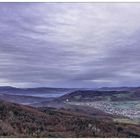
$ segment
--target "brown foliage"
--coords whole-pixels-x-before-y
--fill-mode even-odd
[[[4,102],[0,102],[0,136],[3,137],[140,137],[139,133],[140,131],[140,127],[137,125],[129,125],[117,123],[112,122],[114,121],[102,119],[80,115],[72,112],[68,112],[67,110],[63,110],[59,109],[59,110],[51,108],[39,108],[39,109],[26,106],[20,105]]]

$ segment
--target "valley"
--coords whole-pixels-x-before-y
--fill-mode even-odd
[[[1,115],[0,122],[3,124],[0,126],[1,132],[0,136],[5,137],[9,136],[18,137],[24,136],[25,137],[139,137],[140,127],[140,99],[139,88],[131,89],[131,88],[123,90],[109,90],[102,91],[101,89],[97,90],[87,89],[60,89],[54,88],[26,89],[17,89],[9,87],[4,88],[0,87],[0,109]],[[20,124],[12,127],[13,121]],[[40,119],[40,115],[35,117],[36,113],[44,115]],[[30,124],[32,128],[27,124],[28,120],[30,120]],[[94,125],[99,123],[98,127]],[[20,123],[24,122],[24,126]],[[40,123],[39,127],[36,123]],[[58,128],[62,128],[61,132]],[[131,128],[133,128],[133,132],[131,132]],[[49,123],[45,120],[49,120],[50,125]],[[17,130],[21,127],[20,131]],[[23,112],[19,111],[23,109]],[[34,115],[29,115],[30,113]],[[32,129],[32,132],[29,130]],[[33,112],[37,112],[34,114]],[[95,122],[92,124],[91,122]],[[55,124],[51,124],[55,122]],[[13,132],[16,131],[16,133]]]

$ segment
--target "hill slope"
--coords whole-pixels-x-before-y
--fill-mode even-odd
[[[111,120],[101,120],[95,117],[90,117],[76,113],[61,109],[45,108],[32,108],[32,107],[15,104],[1,101],[0,104],[0,136],[3,137],[140,137],[139,133],[140,129],[138,125],[129,125],[125,124],[115,123]]]

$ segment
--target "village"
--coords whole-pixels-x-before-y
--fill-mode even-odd
[[[133,119],[140,119],[140,109],[134,108],[129,107],[131,108],[122,108],[115,106],[114,106],[112,102],[100,101],[95,101],[93,102],[67,102],[68,104],[82,106],[87,106],[92,107],[96,109],[98,109],[107,113],[112,114],[119,116],[122,116],[127,117]]]

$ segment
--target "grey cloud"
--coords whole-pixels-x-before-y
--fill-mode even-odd
[[[43,86],[66,87],[87,87],[110,86],[138,85],[140,79],[139,63],[140,42],[139,44],[140,24],[139,26],[140,18],[140,4],[122,3],[44,3],[1,3],[0,6],[0,85],[29,86]]]

